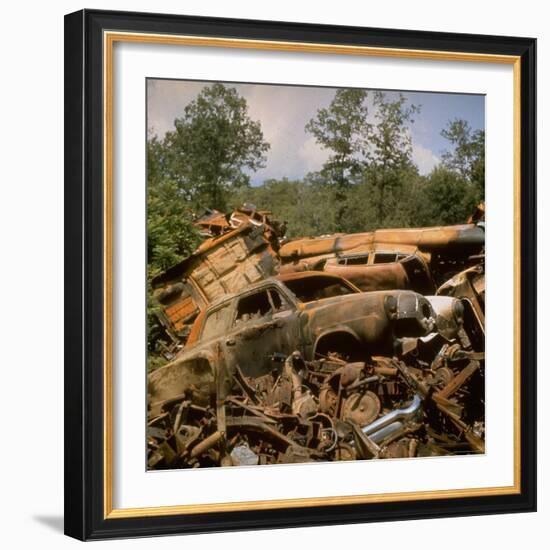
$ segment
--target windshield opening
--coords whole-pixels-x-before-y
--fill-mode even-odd
[[[295,295],[299,300],[305,303],[311,302],[322,299],[327,298],[352,294],[357,292],[347,281],[333,277],[317,276],[319,277],[307,277],[300,279],[285,281],[284,283]]]

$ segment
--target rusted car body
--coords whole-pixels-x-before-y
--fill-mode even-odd
[[[465,322],[470,326],[474,326],[478,327],[476,336],[471,338],[475,341],[478,348],[484,345],[485,333],[485,269],[484,258],[482,257],[477,264],[455,275],[438,288],[437,295],[457,298],[461,301],[464,311]]]
[[[360,280],[359,266],[369,266],[388,263],[395,263],[413,255],[429,267],[431,276],[435,282],[440,284],[453,274],[470,265],[470,257],[482,252],[484,245],[484,229],[481,223],[463,225],[405,229],[382,229],[371,232],[352,234],[339,234],[327,236],[294,240],[282,245],[279,251],[283,272],[307,270],[334,270],[336,265],[340,267],[339,273],[346,278]],[[407,284],[404,275],[395,281],[399,284]],[[388,271],[388,276],[395,279],[395,275]],[[363,278],[370,277],[366,271]],[[343,273],[350,272],[349,278]],[[378,274],[372,270],[373,277]],[[398,271],[398,267],[394,266],[394,271]]]
[[[367,254],[361,255],[347,255],[336,258],[329,258],[324,263],[322,271],[344,277],[365,292],[380,290],[400,289],[411,290],[423,294],[432,294],[435,290],[435,285],[429,268],[425,260],[420,256],[415,254],[407,255],[399,253],[393,254],[384,253],[385,257],[398,258],[394,261],[384,262],[361,262],[366,259],[376,257],[380,258],[380,254]]]
[[[331,353],[338,353],[348,359],[361,359],[373,355],[387,355],[393,352],[395,334],[406,332],[412,337],[429,333],[435,327],[435,316],[428,300],[419,294],[408,291],[384,291],[364,293],[345,280],[336,276],[309,272],[268,279],[236,294],[224,298],[211,306],[196,320],[188,346],[171,363],[153,372],[149,378],[149,392],[154,403],[184,392],[191,385],[197,385],[196,373],[200,372],[208,383],[216,378],[220,363],[231,378],[238,365],[245,376],[260,377],[273,369],[273,358],[278,354],[285,356],[297,350],[308,360],[327,356]],[[192,373],[188,382],[187,372]]]

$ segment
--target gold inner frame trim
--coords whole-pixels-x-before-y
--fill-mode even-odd
[[[389,48],[259,40],[105,31],[103,36],[104,106],[104,357],[104,518],[108,519],[256,510],[375,503],[520,494],[521,480],[520,379],[520,279],[521,165],[521,98],[520,94],[521,64],[519,56]],[[431,60],[502,64],[513,65],[514,141],[514,372],[514,417],[513,421],[514,443],[514,484],[510,486],[339,496],[229,502],[137,508],[113,509],[112,424],[113,399],[112,380],[112,275],[113,153],[112,147],[113,125],[113,47],[116,42],[123,42],[276,51]]]

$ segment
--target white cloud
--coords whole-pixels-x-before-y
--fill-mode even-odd
[[[323,148],[318,144],[313,136],[309,136],[302,144],[298,152],[298,156],[302,161],[301,166],[303,167],[304,173],[320,170],[322,166],[329,157],[330,153],[328,150]]]
[[[439,157],[435,155],[433,151],[413,141],[412,148],[412,157],[413,161],[418,167],[419,172],[421,175],[425,175],[431,172],[433,168],[437,166],[440,162]]]
[[[150,79],[147,83],[148,103],[147,107],[148,125],[148,130],[162,138],[166,132],[174,130],[174,120],[182,115],[186,105],[195,98],[205,85],[201,82],[174,80]]]
[[[320,169],[327,156],[309,135],[305,132],[304,128],[309,119],[314,116],[319,106],[328,104],[334,92],[332,90],[283,86],[273,86],[251,85],[246,88],[242,87],[240,91],[247,100],[251,118],[261,121],[264,137],[271,147],[267,155],[267,166],[253,175],[252,180],[258,183],[265,179],[287,177],[291,179],[303,177],[307,172]]]

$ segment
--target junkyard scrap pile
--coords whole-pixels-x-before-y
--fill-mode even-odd
[[[152,281],[156,298],[161,307],[159,317],[171,343],[166,348],[168,364],[150,373],[148,381],[148,468],[157,469],[428,456],[484,452],[485,423],[484,344],[484,237],[483,206],[464,226],[388,230],[285,241],[285,225],[271,220],[268,214],[246,205],[229,215],[213,212],[196,222],[206,239],[194,254]]]

